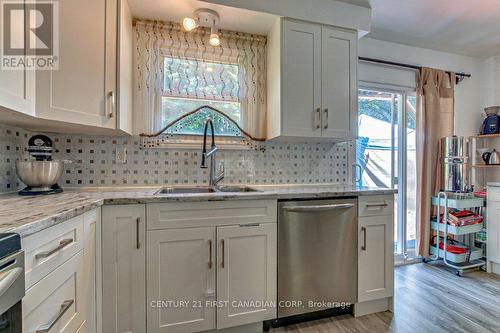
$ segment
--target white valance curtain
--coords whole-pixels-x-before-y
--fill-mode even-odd
[[[147,21],[135,21],[136,71],[136,89],[135,107],[142,116],[138,121],[142,123],[143,131],[152,132],[160,130],[162,96],[222,101],[239,102],[241,110],[241,127],[254,137],[266,138],[266,37],[236,32],[224,31],[219,32],[221,43],[219,47],[214,47],[209,44],[210,30],[202,27],[190,32],[184,31],[180,24],[169,22]]]

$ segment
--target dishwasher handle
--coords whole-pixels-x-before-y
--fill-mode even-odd
[[[337,204],[315,205],[297,205],[283,206],[282,209],[286,211],[295,212],[318,212],[336,210],[345,209],[349,209],[355,207],[355,204],[346,203],[344,204]]]

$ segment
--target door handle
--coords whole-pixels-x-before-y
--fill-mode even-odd
[[[221,239],[222,252],[221,267],[221,268],[225,268],[225,243],[224,239]]]
[[[109,104],[108,105],[108,110],[107,115],[109,118],[113,118],[115,113],[115,96],[114,91],[109,91],[107,95],[108,102],[110,99],[111,103]]]
[[[367,244],[367,229],[366,227],[362,227],[361,229],[364,235],[363,238],[363,245],[361,246],[361,250],[366,251],[367,249],[366,242]]]
[[[323,127],[324,129],[328,129],[328,115],[329,111],[327,107],[325,110],[324,108],[324,112]]]
[[[212,259],[212,240],[209,240],[209,257],[208,268],[211,269],[212,269],[212,264],[213,266]]]
[[[66,312],[71,306],[74,302],[73,298],[72,300],[67,300],[62,303],[58,312],[50,322],[46,324],[39,327],[36,331],[36,333],[48,333],[60,319]]]
[[[282,208],[283,210],[293,212],[306,212],[310,211],[314,212],[319,211],[325,211],[343,209],[347,209],[352,208],[356,205],[352,204],[332,204],[328,205],[303,205],[283,206]]]
[[[137,218],[136,221],[136,249],[140,249],[140,218]]]
[[[61,250],[70,244],[75,240],[72,239],[64,239],[60,241],[59,245],[52,249],[48,251],[39,253],[35,255],[35,258],[36,260],[48,257],[57,252]]]
[[[362,168],[361,165],[357,164],[353,164],[354,182],[356,183],[360,181],[361,181]],[[359,171],[359,179],[358,176],[358,169]]]

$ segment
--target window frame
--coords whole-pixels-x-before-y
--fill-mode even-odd
[[[191,56],[183,57],[162,52],[161,55],[162,58],[161,65],[164,66],[161,72],[161,98],[173,98],[206,101],[227,102],[235,102],[213,99],[191,98],[179,96],[172,96],[167,94],[164,88],[165,77],[165,58],[174,58],[211,63],[216,64],[236,65],[240,74],[242,64],[237,61],[238,57],[234,55],[234,61],[229,61],[205,60]],[[192,149],[199,149],[203,138],[203,134],[184,134],[180,133],[172,135],[172,136],[167,145],[166,143],[167,148]],[[251,149],[243,141],[243,136],[217,135],[215,139],[217,144],[220,149],[228,149],[247,150]],[[245,119],[243,112],[244,112],[241,106],[241,102],[238,102],[240,106],[239,110],[240,114],[240,121],[239,125],[243,127]],[[160,122],[163,122],[163,114],[160,117]],[[239,79],[237,84],[240,84]]]

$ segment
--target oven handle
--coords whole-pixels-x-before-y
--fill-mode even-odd
[[[17,268],[12,269],[7,272],[4,272],[0,273],[0,296],[4,294],[12,285],[18,278],[23,272],[23,268],[19,267],[15,267]]]
[[[356,205],[352,204],[328,204],[326,205],[303,205],[283,206],[282,208],[283,210],[293,212],[317,212],[334,210],[345,209],[349,209],[354,207]]]

